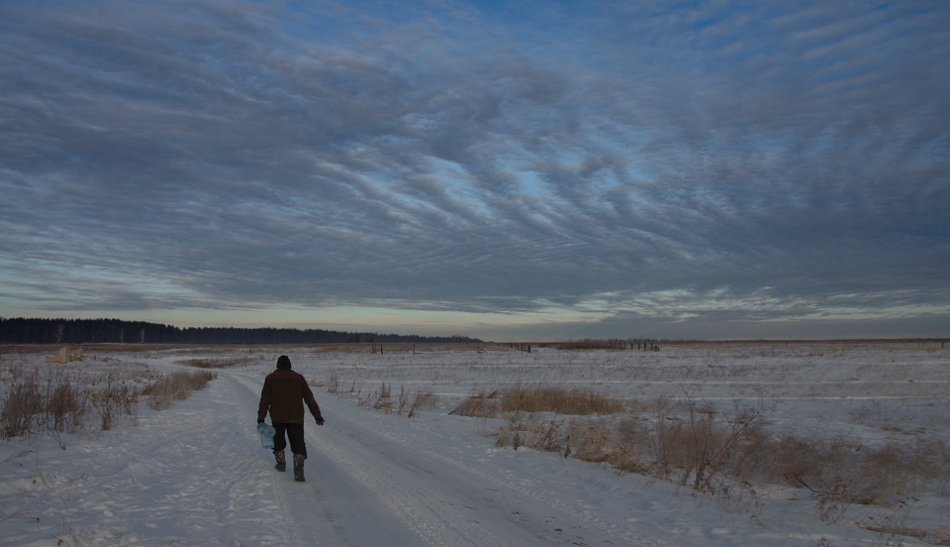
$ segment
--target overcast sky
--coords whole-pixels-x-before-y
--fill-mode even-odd
[[[409,2],[5,1],[0,4],[0,317],[113,317],[190,326],[289,326],[422,334],[464,334],[498,341],[633,337],[688,338],[950,336],[950,1],[892,2],[588,1]]]

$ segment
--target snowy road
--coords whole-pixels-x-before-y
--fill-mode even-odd
[[[292,474],[275,472],[270,451],[261,448],[254,427],[262,370],[223,370],[209,388],[167,410],[143,415],[139,426],[123,426],[94,440],[81,440],[64,450],[48,441],[29,456],[20,457],[19,480],[7,462],[0,493],[5,520],[0,523],[0,540],[13,545],[52,545],[401,546],[481,546],[588,545],[674,546],[756,544],[807,544],[746,523],[736,526],[724,523],[718,510],[641,485],[642,481],[575,461],[560,461],[555,455],[497,449],[491,439],[475,434],[477,420],[431,412],[413,420],[360,407],[352,400],[316,392],[327,423],[318,428],[310,417],[305,430],[309,453],[306,483],[294,483]]]
[[[309,482],[296,485],[290,476],[268,470],[258,477],[258,493],[273,492],[278,511],[288,516],[286,523],[272,523],[274,530],[260,540],[276,536],[298,545],[403,545],[460,546],[548,545],[600,543],[652,545],[682,545],[626,533],[624,539],[580,508],[559,498],[562,488],[547,492],[542,483],[527,485],[525,480],[512,478],[510,470],[478,466],[463,456],[472,452],[457,445],[487,440],[479,438],[457,438],[456,429],[420,428],[410,420],[360,409],[351,401],[325,396],[320,401],[327,423],[323,428],[307,423],[307,439],[310,455],[306,467]],[[247,409],[256,408],[260,380],[255,377],[231,375],[222,379]],[[270,464],[267,451],[251,447],[257,459]]]

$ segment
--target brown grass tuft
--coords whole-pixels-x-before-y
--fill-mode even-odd
[[[500,410],[501,406],[497,398],[497,392],[493,391],[489,393],[482,389],[480,392],[472,394],[458,405],[450,414],[482,418],[491,418],[496,416]]]
[[[419,411],[430,411],[436,409],[440,400],[435,394],[428,390],[416,392],[414,395],[407,415],[410,418],[415,417]]]
[[[196,359],[190,359],[179,361],[182,364],[193,367],[207,369],[228,368],[247,363],[257,362],[257,359],[249,358],[234,358],[208,359],[198,358]]]
[[[6,395],[0,409],[0,436],[7,438],[32,435],[42,431],[76,433],[85,428],[89,419],[97,418],[98,430],[111,430],[123,416],[135,420],[138,392],[132,383],[119,378],[115,374],[77,375],[64,368],[54,367],[33,370],[29,375],[17,370],[9,374],[5,386]]]
[[[389,413],[394,413],[412,418],[416,416],[421,411],[434,409],[438,403],[438,397],[429,390],[421,391],[411,394],[401,385],[398,397],[393,397],[391,385],[382,382],[379,390],[367,395],[359,397],[358,402],[359,406],[369,407]]]
[[[166,409],[172,406],[176,400],[186,400],[193,391],[204,389],[211,380],[217,378],[217,373],[208,371],[177,371],[151,384],[142,390],[141,394],[149,398],[148,403],[149,407],[158,410]]]
[[[632,472],[674,482],[702,492],[727,495],[738,486],[749,488],[756,484],[782,484],[809,490],[816,500],[818,517],[827,522],[838,520],[852,504],[891,507],[926,491],[944,491],[950,483],[950,448],[944,441],[919,438],[914,446],[889,443],[874,447],[865,446],[846,436],[805,437],[787,433],[776,436],[768,432],[770,408],[761,401],[751,406],[735,403],[729,413],[687,397],[677,401],[659,399],[643,408],[651,409],[643,415],[606,416],[565,419],[543,417],[537,413],[510,412],[505,424],[494,431],[498,446],[527,447],[589,462],[606,463],[621,472]],[[481,398],[472,396],[464,407],[474,409]]]
[[[591,391],[574,388],[568,389],[559,387],[541,386],[528,387],[519,384],[511,388],[506,389],[501,392],[501,411],[506,412],[554,412],[559,414],[580,415],[598,414],[603,415],[618,413],[624,411],[621,401]]]

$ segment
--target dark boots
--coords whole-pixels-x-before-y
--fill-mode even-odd
[[[293,454],[293,463],[294,479],[301,482],[305,482],[303,468],[305,457],[303,454]],[[286,472],[286,460],[284,451],[279,452],[274,452],[276,461],[275,469],[280,472]]]
[[[305,481],[303,469],[305,457],[303,454],[294,454],[293,459],[293,463],[294,479],[301,482]]]

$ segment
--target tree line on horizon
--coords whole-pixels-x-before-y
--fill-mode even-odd
[[[438,337],[426,336],[334,331],[319,329],[200,327],[179,328],[171,325],[114,319],[70,319],[0,318],[0,343],[19,344],[78,344],[103,343],[204,344],[304,344],[376,342],[385,343],[416,343],[483,342],[479,339],[462,336]]]

